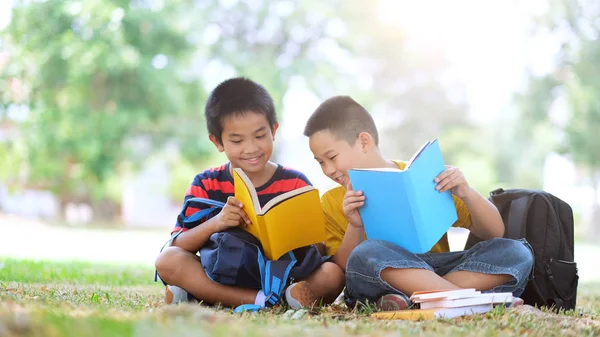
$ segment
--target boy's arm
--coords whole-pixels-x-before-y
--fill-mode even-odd
[[[207,243],[211,235],[214,233],[222,231],[232,227],[240,226],[244,226],[250,223],[250,220],[244,211],[242,203],[238,200],[229,196],[225,205],[218,215],[180,234],[176,239],[172,241],[171,245],[176,246],[194,254],[203,246]]]
[[[357,246],[365,240],[366,240],[366,235],[364,229],[362,220],[359,213],[359,208],[364,205],[365,196],[364,196],[362,191],[353,191],[350,183],[345,194],[342,206],[344,215],[348,222],[347,229],[341,244],[338,250],[332,259],[337,265],[345,271],[349,255],[354,249]]]
[[[212,234],[216,233],[218,230],[216,229],[217,217],[214,217],[200,224],[193,228],[181,233],[171,244],[172,246],[176,246],[194,254],[199,251],[201,247],[205,245]]]
[[[336,254],[332,257],[332,261],[345,271],[348,258],[353,249],[361,243],[366,240],[366,235],[363,226],[357,227],[349,223],[345,234],[341,244]]]
[[[450,191],[464,202],[471,216],[471,222],[470,231],[481,239],[486,240],[498,237],[503,237],[504,233],[504,225],[501,217],[497,209],[494,205],[468,184],[462,172],[457,168],[452,166],[446,165],[446,170],[435,178],[436,188],[441,192]]]
[[[486,240],[498,237],[503,237],[505,229],[502,219],[498,210],[493,204],[477,191],[470,186],[467,193],[461,198],[465,204],[471,215],[472,224],[469,228],[471,232],[482,240]]]

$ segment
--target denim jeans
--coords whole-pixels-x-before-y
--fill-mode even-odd
[[[468,250],[456,252],[413,254],[396,245],[385,241],[375,240],[364,241],[353,250],[348,259],[346,271],[346,283],[345,298],[348,305],[353,307],[357,302],[366,303],[374,303],[382,296],[386,294],[398,294],[404,297],[408,301],[409,294],[405,294],[394,288],[381,278],[381,271],[386,268],[409,269],[426,269],[434,272],[438,275],[443,276],[451,272],[462,271],[468,271],[486,274],[506,274],[513,277],[509,282],[491,289],[485,292],[512,292],[514,296],[520,296],[524,289],[531,274],[534,261],[533,249],[525,239],[516,240],[501,238],[496,238],[480,242]]]

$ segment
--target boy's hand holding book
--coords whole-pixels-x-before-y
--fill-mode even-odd
[[[435,178],[434,181],[437,185],[436,184],[436,189],[440,192],[445,192],[449,190],[451,191],[451,193],[463,200],[467,197],[471,189],[462,172],[457,168],[453,166],[449,165],[445,165],[446,169]]]
[[[234,227],[240,226],[244,227],[252,222],[250,220],[243,208],[243,204],[238,200],[234,197],[230,196],[227,200],[226,204],[216,217],[215,226],[215,232],[220,232],[228,229]]]
[[[356,191],[352,189],[351,183],[349,183],[347,187],[347,191],[345,194],[343,202],[343,211],[346,218],[351,226],[358,228],[362,228],[363,224],[362,219],[359,212],[359,208],[364,205],[365,197],[362,191]]]
[[[265,204],[261,206],[257,191],[249,178],[240,168],[233,169],[235,196],[231,204],[238,209],[232,208],[232,220],[242,224],[242,228],[260,241],[266,258],[270,260],[277,260],[283,255],[297,248],[319,243],[325,241],[325,221],[321,207],[319,193],[317,189],[309,185],[297,188],[281,194],[273,198]],[[226,226],[230,225],[225,221]]]
[[[348,171],[352,185],[365,194],[364,205],[360,206],[360,224],[364,224],[365,236],[370,239],[383,240],[393,243],[412,253],[418,254],[428,252],[458,219],[457,211],[451,191],[459,197],[471,196],[470,188],[461,172],[455,168],[445,166],[440,147],[436,139],[425,143],[413,156],[403,169],[381,168],[364,168],[352,169]],[[355,205],[357,196],[349,192],[346,196],[344,212],[347,217],[353,215],[351,211],[359,208]]]

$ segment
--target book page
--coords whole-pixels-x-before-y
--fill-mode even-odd
[[[404,171],[398,168],[392,168],[384,167],[382,168],[353,168],[350,170],[359,171],[368,171],[387,172],[402,172]]]
[[[240,169],[234,169],[233,175],[234,183],[235,198],[242,202],[245,211],[252,223],[246,226],[244,229],[260,240],[260,232],[257,217],[257,212],[255,208],[259,203],[254,187],[252,186],[247,177]],[[250,183],[249,188],[244,178]]]
[[[408,170],[412,164],[427,147],[431,144],[437,140],[438,139],[433,139],[435,140],[425,142],[417,151],[411,158],[407,163],[405,170]]]
[[[451,308],[435,309],[428,309],[431,310],[436,310],[435,316],[438,318],[444,318],[448,319],[453,318],[470,315],[480,314],[488,312],[493,309],[493,304],[481,304],[477,305],[462,307]]]
[[[283,201],[294,197],[301,194],[316,189],[312,186],[308,185],[279,195],[275,197],[265,204],[257,213],[259,215],[264,215],[272,208]]]
[[[251,204],[247,205],[243,201],[244,206],[248,206],[254,208],[254,212],[258,214],[260,213],[260,203],[255,189],[252,183],[246,174],[239,167],[234,170],[234,177],[235,197],[239,200],[238,196],[238,192],[244,192],[239,188],[243,187],[247,192],[250,196]],[[238,184],[239,180],[241,180],[243,184]],[[236,177],[239,178],[236,181]],[[240,193],[240,197],[241,195],[244,193]]]
[[[461,307],[485,304],[489,304],[512,303],[513,299],[512,293],[484,293],[476,295],[461,297],[450,298],[424,302],[420,304],[420,309],[441,308],[448,308]]]

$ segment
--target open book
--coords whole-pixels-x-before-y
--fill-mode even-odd
[[[319,191],[312,186],[307,186],[284,193],[272,199],[261,208],[256,190],[247,175],[237,167],[234,171],[234,181],[235,197],[244,204],[244,209],[252,223],[243,229],[255,236],[261,243],[266,256],[269,260],[276,260],[287,252],[297,248],[325,241],[325,234],[324,219],[320,203]]]
[[[457,220],[457,214],[453,199],[450,191],[441,193],[435,189],[436,185],[434,179],[445,170],[442,154],[437,140],[427,142],[416,152],[403,170],[386,168],[376,169],[355,169],[349,170],[349,176],[354,189],[363,191],[366,198],[364,206],[359,209],[367,237],[371,239],[384,240],[395,244],[413,253],[424,253],[430,250]]]

